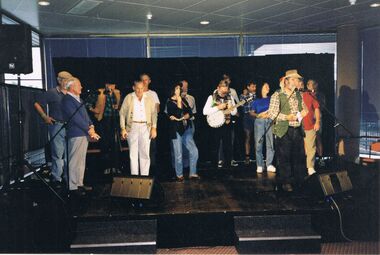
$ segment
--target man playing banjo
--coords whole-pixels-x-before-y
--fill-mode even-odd
[[[203,109],[203,114],[208,116],[208,121],[211,127],[215,127],[215,138],[213,142],[214,162],[217,163],[218,161],[218,154],[220,142],[222,139],[223,152],[225,161],[224,167],[231,167],[232,149],[232,140],[231,115],[236,115],[237,111],[236,109],[234,100],[229,93],[229,89],[227,83],[223,80],[219,82],[217,89],[213,94],[209,96],[205,105]]]

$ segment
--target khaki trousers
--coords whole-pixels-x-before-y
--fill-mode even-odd
[[[309,130],[305,130],[305,136],[304,140],[305,144],[306,162],[307,169],[308,168],[314,168],[315,159],[316,151],[316,131],[313,129]]]

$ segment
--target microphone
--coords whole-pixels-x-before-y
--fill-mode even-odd
[[[304,92],[313,92],[311,90],[303,88],[299,88],[301,89],[296,88],[295,91]]]

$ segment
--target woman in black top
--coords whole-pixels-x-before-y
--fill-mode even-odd
[[[170,120],[170,124],[169,135],[171,140],[172,146],[172,155],[174,155],[174,162],[177,179],[179,181],[184,181],[183,172],[183,161],[182,154],[183,156],[182,145],[189,151],[190,170],[189,179],[199,179],[197,172],[198,150],[194,142],[189,120],[193,116],[192,111],[188,103],[185,98],[181,97],[181,83],[175,83],[172,89],[170,98],[167,100],[166,105],[167,114]]]

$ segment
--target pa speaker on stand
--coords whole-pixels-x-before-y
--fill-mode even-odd
[[[31,30],[30,26],[24,25],[0,25],[0,73],[21,74],[27,74],[33,72],[32,61],[32,49]]]

